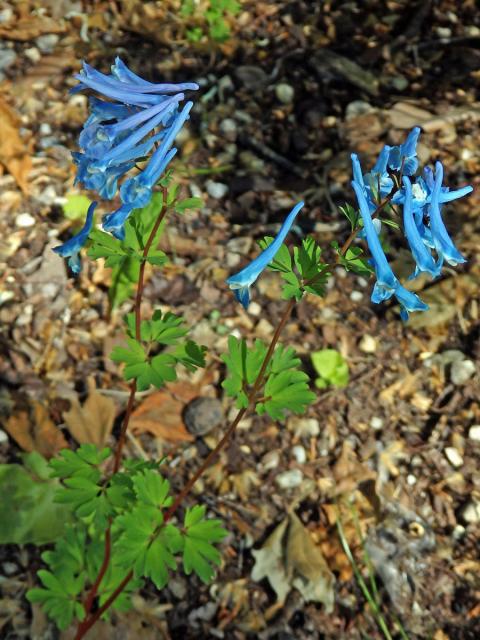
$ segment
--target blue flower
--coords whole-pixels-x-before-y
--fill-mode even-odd
[[[358,200],[360,212],[363,222],[366,239],[372,256],[371,260],[374,267],[377,280],[374,287],[371,298],[372,302],[377,303],[383,302],[394,295],[400,304],[401,308],[401,317],[404,321],[408,319],[409,312],[429,309],[428,306],[414,293],[409,291],[402,286],[394,274],[390,266],[383,250],[378,236],[375,230],[366,197],[361,185],[352,180],[352,185]]]
[[[134,209],[146,206],[152,197],[153,189],[171,160],[177,152],[177,148],[170,148],[184,123],[188,119],[193,103],[189,101],[180,113],[171,119],[167,126],[162,131],[160,144],[153,154],[144,170],[137,175],[125,180],[120,189],[120,195],[123,205],[116,211],[104,216],[102,223],[103,229],[112,232],[117,238],[124,239],[124,225],[130,214]]]
[[[466,260],[454,245],[446,229],[441,216],[440,207],[440,201],[443,177],[443,167],[440,162],[436,162],[435,169],[435,178],[431,195],[431,203],[429,209],[430,218],[429,225],[432,237],[433,243],[438,254],[440,262],[446,261],[450,265],[455,266],[458,264],[466,262]]]
[[[80,81],[72,92],[90,89],[107,98],[107,101],[96,97],[90,98],[90,114],[78,139],[82,152],[74,153],[74,160],[78,167],[76,181],[84,184],[87,188],[95,190],[104,198],[113,199],[117,192],[120,180],[135,166],[136,162],[148,155],[155,144],[159,143],[163,154],[158,163],[163,161],[191,107],[191,103],[180,112],[179,107],[185,97],[184,91],[198,89],[197,83],[151,83],[132,72],[118,57],[111,69],[111,74],[103,74],[84,62],[82,72],[74,76]]]
[[[232,275],[226,281],[229,286],[233,291],[236,298],[246,310],[250,301],[250,286],[255,282],[262,272],[274,258],[280,248],[292,225],[297,215],[304,205],[304,202],[299,202],[292,210],[285,220],[278,234],[269,246],[246,267],[236,274]]]
[[[436,263],[427,245],[424,241],[425,235],[425,231],[423,225],[420,227],[414,215],[413,210],[412,185],[408,177],[404,176],[403,183],[405,190],[405,194],[403,208],[403,215],[404,229],[407,240],[416,264],[415,270],[410,278],[414,278],[421,272],[429,272],[434,278],[439,276],[441,272],[442,264],[440,260]]]
[[[419,135],[421,131],[419,127],[414,127],[403,144],[398,146],[392,147],[389,154],[388,163],[388,167],[396,172],[402,169],[402,175],[412,176],[417,171],[418,165],[417,151],[416,149]]]
[[[79,254],[80,251],[86,242],[93,225],[94,211],[97,204],[96,202],[92,202],[89,207],[88,210],[85,223],[80,232],[61,245],[53,248],[53,251],[64,258],[69,257],[68,264],[72,271],[76,274],[80,273],[81,269],[81,260]]]

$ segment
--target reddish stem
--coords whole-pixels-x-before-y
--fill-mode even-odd
[[[133,574],[131,573],[124,579],[110,597],[93,616],[88,617],[98,592],[98,589],[108,567],[111,555],[111,529],[109,524],[105,533],[105,548],[103,561],[98,574],[87,595],[84,606],[86,617],[78,626],[75,640],[80,640],[102,614],[123,590]],[[135,338],[139,343],[141,339],[141,305],[144,287],[145,270],[148,254],[154,241],[159,228],[167,212],[167,189],[162,187],[163,202],[161,211],[150,233],[144,248],[140,265],[134,306],[135,324]],[[117,473],[120,467],[123,448],[125,443],[127,430],[133,410],[137,386],[135,378],[130,385],[130,393],[119,437],[117,442],[114,459],[113,474]]]

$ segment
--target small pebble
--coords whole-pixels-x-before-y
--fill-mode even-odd
[[[451,370],[450,375],[451,381],[456,385],[460,385],[465,383],[474,375],[475,371],[475,365],[473,361],[468,359],[453,362],[451,366]]]
[[[0,70],[5,70],[12,66],[15,62],[17,58],[17,55],[15,51],[11,49],[0,49]]]
[[[262,313],[262,307],[256,302],[254,301],[249,304],[248,311],[251,315],[258,316]]]
[[[452,536],[454,540],[461,540],[464,536],[466,531],[465,527],[459,524],[457,525],[456,525],[452,533]]]
[[[236,76],[239,81],[250,90],[256,90],[260,89],[268,84],[268,77],[264,70],[258,66],[252,65],[243,65],[236,68],[235,73]]]
[[[59,40],[59,36],[56,34],[46,34],[38,36],[35,40],[35,43],[42,53],[52,53],[56,46]]]
[[[42,123],[40,126],[39,131],[40,135],[45,136],[49,135],[52,133],[52,129],[49,123]]]
[[[220,130],[224,135],[230,142],[235,142],[237,135],[237,125],[235,121],[231,118],[225,118],[220,124]]]
[[[0,445],[5,443],[8,442],[8,436],[6,432],[0,429]]]
[[[377,416],[373,416],[370,421],[370,427],[375,430],[379,430],[383,428],[384,424],[384,423],[383,419]]]
[[[319,435],[320,431],[320,425],[319,421],[313,418],[301,418],[293,417],[288,420],[287,425],[290,431],[293,431],[297,437],[314,437]]]
[[[209,433],[219,425],[223,420],[223,413],[222,406],[219,400],[215,398],[199,397],[188,404],[184,412],[184,419],[186,427],[192,435],[199,436],[203,436]]]
[[[265,471],[269,471],[278,467],[280,461],[280,457],[278,451],[274,450],[268,452],[263,456],[261,461],[261,465]]]
[[[15,563],[6,561],[8,562],[6,562],[2,563],[2,568],[4,575],[9,576],[13,575],[14,574],[18,571],[18,567]]]
[[[294,88],[290,85],[286,83],[280,83],[275,86],[275,94],[277,98],[281,103],[286,104],[290,104],[293,102],[295,93]]]
[[[24,54],[31,62],[36,63],[40,60],[41,56],[40,52],[39,51],[36,47],[31,47],[24,50]]]
[[[185,582],[182,578],[174,577],[169,580],[168,584],[168,588],[175,597],[180,600],[184,600],[187,593],[187,587]]]
[[[445,455],[447,459],[454,468],[460,468],[464,463],[463,459],[458,450],[454,447],[446,447],[445,451]]]
[[[479,442],[480,442],[480,425],[473,425],[469,430],[468,434],[468,438],[474,441]]]
[[[346,108],[346,112],[345,116],[347,120],[354,118],[358,116],[363,115],[370,112],[375,109],[367,102],[361,100],[357,100],[348,104]]]
[[[10,7],[6,7],[0,10],[0,23],[4,23],[8,22],[12,19],[13,15],[13,9]]]
[[[414,486],[417,482],[417,478],[412,474],[408,474],[407,477],[407,484],[410,486]]]
[[[461,513],[462,518],[466,523],[471,524],[475,524],[480,522],[480,503],[473,500],[470,500],[465,506],[462,510]]]
[[[300,445],[295,445],[292,449],[292,453],[296,460],[299,464],[303,464],[305,463],[307,459],[307,455],[304,447]]]
[[[216,182],[212,180],[208,180],[205,185],[208,194],[212,197],[218,199],[222,198],[227,194],[228,190],[228,186],[225,184],[220,182]]]
[[[449,39],[452,35],[452,30],[448,27],[437,27],[435,30],[437,34],[440,38],[444,38]]]
[[[352,293],[350,295],[350,299],[354,302],[361,302],[363,299],[363,293],[358,291],[352,291]]]
[[[15,222],[16,226],[23,228],[32,227],[35,223],[35,218],[28,213],[21,213],[16,217]]]
[[[359,344],[360,350],[365,353],[374,353],[377,349],[377,342],[375,338],[369,334],[365,334],[362,338]]]
[[[276,477],[276,482],[280,488],[287,489],[298,487],[302,483],[303,479],[303,474],[301,470],[297,469],[294,469],[283,472]]]

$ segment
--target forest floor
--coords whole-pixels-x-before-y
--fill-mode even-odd
[[[313,379],[311,353],[326,348],[337,349],[349,364],[349,385],[321,390],[306,415],[275,424],[265,416],[244,418],[235,439],[195,488],[207,508],[226,522],[230,533],[223,546],[223,563],[210,587],[178,574],[161,593],[150,587],[134,598],[134,609],[94,628],[88,638],[206,638],[283,640],[383,638],[339,538],[338,522],[364,577],[377,576],[381,610],[394,639],[399,637],[398,620],[410,639],[471,640],[480,638],[480,258],[480,13],[473,0],[362,2],[245,1],[239,14],[230,20],[231,35],[224,44],[187,38],[188,28],[206,28],[200,13],[182,18],[177,1],[27,0],[0,4],[0,479],[4,465],[21,463],[22,452],[37,451],[48,458],[63,447],[91,439],[91,425],[78,408],[88,398],[99,419],[96,441],[113,443],[125,409],[129,388],[108,356],[122,338],[122,315],[132,307],[127,300],[111,311],[108,295],[111,271],[85,258],[82,274],[74,280],[52,248],[79,228],[80,190],[73,185],[75,168],[70,158],[87,113],[87,98],[69,94],[82,59],[106,72],[117,54],[136,72],[153,81],[197,81],[201,86],[176,166],[186,194],[204,198],[201,210],[173,218],[162,247],[171,257],[169,268],[149,274],[142,313],[148,314],[156,305],[186,316],[194,340],[209,347],[208,369],[138,399],[128,443],[128,455],[167,459],[163,469],[177,492],[221,437],[233,408],[221,387],[228,334],[270,340],[283,306],[275,274],[265,273],[257,284],[248,314],[234,300],[224,278],[256,253],[256,239],[275,234],[286,212],[301,198],[307,203],[290,240],[312,233],[330,259],[332,240],[344,241],[350,230],[338,207],[352,202],[350,152],[359,153],[364,167],[371,166],[383,144],[400,144],[414,125],[423,127],[418,150],[422,165],[441,160],[451,188],[472,184],[475,192],[447,209],[446,226],[469,261],[434,282],[422,278],[415,286],[431,309],[402,324],[395,304],[371,304],[372,281],[335,270],[326,297],[302,300],[282,338],[296,349]],[[43,546],[7,544],[0,548],[0,638],[74,638],[71,630],[58,634],[36,605],[32,609],[23,595],[34,583]],[[215,399],[206,424],[198,432],[182,418],[185,406],[198,396]],[[396,274],[407,276],[412,267],[404,246],[391,246]],[[11,521],[17,508],[4,483],[0,521]],[[105,201],[98,209],[106,213],[113,206]]]

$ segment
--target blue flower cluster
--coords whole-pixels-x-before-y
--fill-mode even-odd
[[[458,199],[471,192],[473,187],[468,186],[452,191],[443,186],[443,165],[436,161],[435,172],[429,167],[424,168],[423,176],[413,177],[418,168],[417,145],[420,129],[415,127],[402,145],[383,148],[371,172],[363,174],[357,154],[352,154],[353,181],[352,185],[356,195],[363,224],[362,235],[366,238],[371,254],[371,262],[375,270],[376,281],[371,298],[376,304],[395,296],[400,304],[402,319],[407,320],[409,312],[425,310],[429,307],[415,294],[403,287],[393,272],[383,251],[379,237],[380,227],[372,216],[382,208],[382,204],[388,200],[394,205],[401,205],[403,209],[403,222],[404,232],[416,266],[412,278],[425,271],[434,278],[440,275],[444,262],[454,266],[465,261],[448,234],[441,215],[441,206],[445,203]]]
[[[196,83],[171,84],[147,82],[131,70],[117,57],[109,75],[105,75],[84,62],[82,71],[75,76],[79,83],[72,91],[73,93],[89,89],[99,93],[102,97],[90,96],[90,114],[83,127],[78,142],[83,151],[72,154],[77,168],[76,182],[83,183],[86,188],[96,191],[102,198],[113,199],[117,194],[120,179],[124,178],[120,188],[120,197],[122,204],[117,210],[104,216],[102,222],[103,229],[112,233],[115,237],[123,239],[125,222],[133,209],[143,207],[150,201],[154,187],[177,151],[173,144],[178,133],[189,116],[193,103],[189,101],[180,109],[186,91],[199,89]],[[94,218],[87,216],[86,225],[79,234],[57,249],[58,254],[71,256],[70,265],[76,274],[81,269],[77,253],[86,240]],[[125,176],[138,162],[150,155],[148,163],[142,171],[132,176]]]

